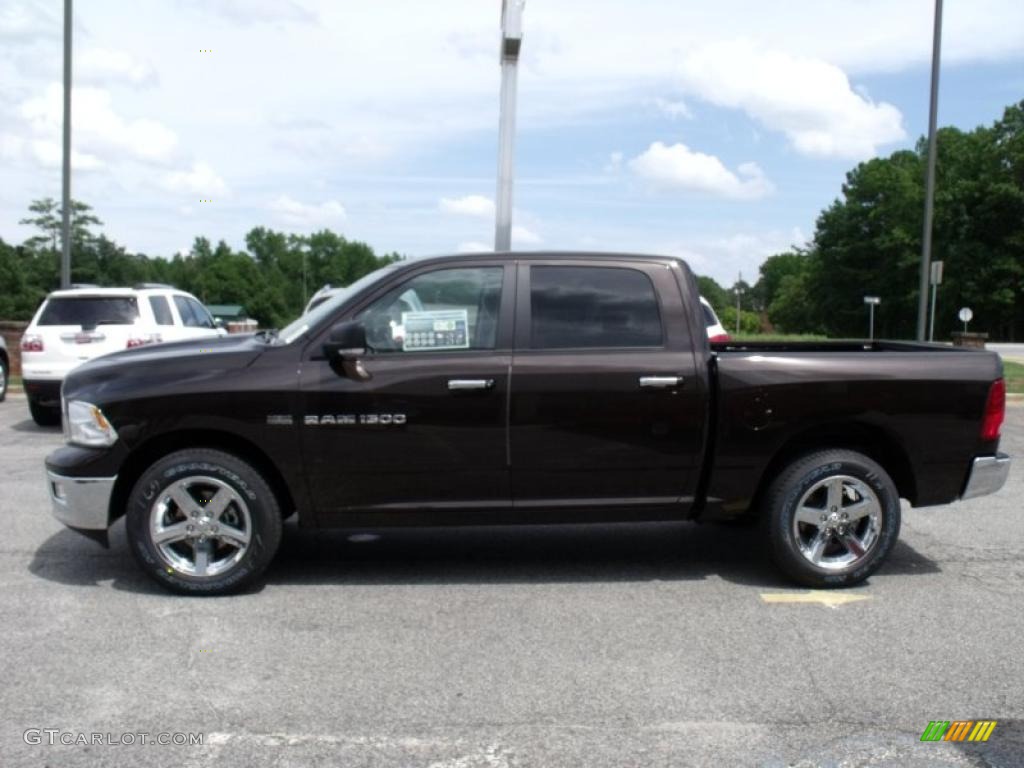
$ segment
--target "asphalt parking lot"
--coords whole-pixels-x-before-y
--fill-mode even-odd
[[[1018,459],[1001,494],[943,508],[905,511],[901,540],[887,566],[863,587],[841,592],[842,604],[790,601],[799,594],[763,561],[757,530],[685,524],[391,532],[377,538],[286,529],[282,551],[262,590],[220,600],[175,597],[158,590],[136,568],[118,523],[109,551],[65,529],[50,516],[41,470],[44,455],[62,442],[61,433],[33,425],[23,398],[11,395],[0,407],[0,515],[7,533],[0,541],[1,765],[122,766],[426,766],[460,768],[515,766],[1020,766],[1024,754],[1024,405],[1009,408],[1002,447]],[[72,744],[25,743],[28,728],[125,740],[125,734],[202,733],[204,745]],[[918,741],[929,720],[998,720],[985,744]]]

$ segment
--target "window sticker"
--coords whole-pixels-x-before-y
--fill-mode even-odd
[[[451,349],[467,349],[469,345],[468,322],[468,311],[464,309],[402,312],[402,351],[440,350]]]

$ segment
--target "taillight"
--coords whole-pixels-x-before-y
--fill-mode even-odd
[[[44,352],[44,345],[42,336],[34,334],[24,334],[21,340],[20,346],[21,352]]]
[[[990,387],[987,399],[979,438],[984,441],[992,441],[999,438],[1001,426],[1004,421],[1006,393],[1005,382],[1002,378],[995,381]]]
[[[158,334],[149,334],[145,336],[139,337],[129,338],[126,343],[126,349],[134,348],[153,343],[159,343],[162,341],[162,337]]]
[[[717,334],[709,337],[709,343],[726,343],[732,340],[728,334],[724,333],[722,334]]]

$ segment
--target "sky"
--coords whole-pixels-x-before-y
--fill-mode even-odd
[[[75,3],[72,196],[93,205],[107,235],[130,250],[163,257],[187,251],[197,235],[244,248],[244,233],[258,225],[301,234],[328,227],[379,251],[415,256],[488,249],[493,242],[498,112],[500,0],[140,0]],[[754,278],[763,258],[809,240],[818,213],[840,195],[844,174],[860,161],[912,146],[927,129],[933,0],[719,0],[715,3],[674,0],[526,0],[519,81],[513,248],[607,250],[676,254],[725,285]],[[19,222],[33,198],[60,198],[62,31],[61,3],[6,0],[0,6],[0,238],[18,244],[33,233]],[[1006,106],[1024,97],[1024,4],[1017,0],[946,1],[938,123],[968,129],[997,120]]]

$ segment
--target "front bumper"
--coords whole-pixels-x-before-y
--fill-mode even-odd
[[[106,531],[110,523],[110,500],[117,477],[101,478],[69,477],[46,470],[48,492],[51,499],[53,515],[61,522],[74,529],[82,531]]]
[[[965,487],[961,499],[968,499],[995,493],[1003,487],[1009,474],[1011,459],[1007,454],[1000,453],[994,456],[975,457],[972,462]]]

